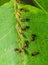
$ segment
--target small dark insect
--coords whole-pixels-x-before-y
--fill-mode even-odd
[[[39,54],[39,52],[33,52],[32,51],[31,56],[35,56]]]
[[[23,50],[19,50],[19,53],[23,52],[21,51]]]
[[[29,45],[29,41],[25,41],[24,46],[24,48],[27,48]]]
[[[25,48],[24,50],[25,54],[28,54],[27,50]]]
[[[23,18],[25,19],[21,19],[21,22],[28,22],[30,20],[27,18]]]
[[[34,41],[36,36],[37,35],[33,34],[31,36],[31,41]]]
[[[17,48],[13,49],[17,52],[19,52],[19,49]]]
[[[31,27],[27,26],[26,25],[26,29],[29,29]]]
[[[24,12],[28,12],[29,11],[23,8],[21,8],[20,11]]]
[[[27,50],[24,48],[22,48],[22,51],[26,54],[28,54]]]
[[[26,27],[20,28],[22,29],[22,31],[26,30]]]
[[[20,51],[18,48],[13,49],[15,50],[15,52],[19,53],[23,53],[23,52],[27,54],[28,53],[26,49],[24,48],[23,47]]]
[[[22,28],[23,31],[30,28],[29,26],[24,26],[26,27]]]
[[[22,51],[17,48],[13,49],[16,51],[14,52],[18,52],[21,53]]]

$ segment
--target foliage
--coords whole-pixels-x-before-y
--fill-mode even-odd
[[[20,14],[20,18],[18,18],[20,19],[16,18],[15,14],[16,16],[14,8],[14,4],[13,0],[10,1],[10,2],[3,4],[5,5],[0,6],[0,64],[3,65],[33,65],[31,64],[36,65],[48,65],[48,15],[47,8],[45,5],[45,9],[43,5],[43,7],[44,9],[40,8],[42,9],[35,7],[37,6],[34,6],[27,4],[20,3],[20,4],[17,3],[18,10]],[[31,40],[31,38],[32,34],[36,35],[34,40]],[[27,47],[24,47],[25,43],[25,41],[29,41],[27,43]],[[14,51],[16,50],[14,49],[19,49],[21,52]],[[28,27],[26,28],[28,29],[23,29],[27,26],[30,26]],[[40,52],[37,54],[36,56],[36,52]],[[35,52],[35,55],[32,55],[32,53],[34,54]],[[23,11],[22,9],[23,7]],[[37,1],[38,2],[37,0],[35,2]],[[42,4],[41,5],[42,7]],[[17,11],[16,12],[17,14]]]

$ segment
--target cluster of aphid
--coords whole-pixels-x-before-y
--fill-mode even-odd
[[[14,49],[15,51],[21,53],[24,52],[27,53],[27,51],[26,48],[28,48],[29,45],[29,41],[28,40],[24,42],[24,45],[21,50],[17,48]],[[36,37],[36,34],[32,34],[30,39],[31,39],[31,41],[34,41]],[[24,28],[18,28],[21,29],[21,31],[24,31],[30,28],[29,26],[25,26]],[[18,11],[16,12],[16,16],[18,20],[20,18],[20,13]],[[33,52],[31,53],[31,56],[35,56],[39,54],[39,52]],[[21,22],[26,22],[26,21],[29,21],[29,19],[28,18],[21,19]],[[22,12],[27,12],[27,10],[23,8],[20,9],[20,11],[22,11]],[[20,35],[21,34],[24,37],[26,36],[23,33],[18,30]],[[21,1],[20,0],[17,0],[16,2],[20,3]],[[16,9],[16,8],[15,9]],[[18,10],[18,9],[17,10]]]
[[[26,49],[28,46],[28,41],[25,41],[24,45],[22,49],[22,50],[21,50],[17,48],[13,49],[17,52],[22,53],[23,50],[24,50],[25,53],[27,53]]]
[[[25,51],[23,52],[28,53],[26,50],[27,47],[28,49],[29,45],[29,41],[25,41],[24,45],[22,49],[23,50],[21,50],[17,48],[13,49],[17,52],[22,53],[22,51]],[[39,54],[39,52],[35,51],[36,52],[31,52],[31,56],[35,56]],[[32,33],[31,40],[32,41],[36,40],[35,39],[35,36],[37,35],[33,34]]]

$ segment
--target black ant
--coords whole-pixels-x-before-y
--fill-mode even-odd
[[[24,12],[28,12],[29,11],[24,8],[21,8],[20,11]]]
[[[21,50],[17,48],[14,49],[16,53],[17,52],[22,53],[23,52],[27,53],[26,48],[28,47],[28,43],[30,42],[26,41],[25,42],[23,48]]]
[[[33,34],[31,36],[31,41],[34,41],[36,36],[37,35]]]
[[[17,48],[13,49],[16,51],[14,52],[18,52],[21,53],[22,51]]]
[[[31,56],[35,56],[39,54],[39,52],[33,52],[32,51]]]
[[[25,19],[21,19],[21,22],[28,22],[30,20],[27,18],[23,18]]]
[[[23,31],[30,28],[29,26],[24,26],[26,27],[22,28]]]
[[[27,48],[29,44],[29,41],[25,41],[24,46],[24,48]]]

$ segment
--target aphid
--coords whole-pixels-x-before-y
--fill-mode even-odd
[[[18,52],[21,53],[22,51],[17,48],[13,49],[16,51],[14,52]]]
[[[26,49],[24,48],[23,47],[20,51],[18,48],[15,48],[14,51],[18,53],[24,53],[22,52],[27,53],[28,53]]]
[[[29,44],[29,41],[25,41],[24,46],[24,48],[27,48]]]
[[[23,8],[21,8],[20,11],[24,12],[28,12],[29,11]]]
[[[29,26],[25,26],[27,30],[28,29],[31,28]]]
[[[24,26],[26,27],[22,28],[23,31],[29,29],[31,27],[28,26]]]
[[[19,52],[19,49],[17,48],[13,49],[17,52]]]
[[[33,52],[32,51],[31,56],[35,56],[39,54],[39,52]]]
[[[22,31],[26,30],[26,27],[25,27],[21,29],[23,30]]]
[[[34,41],[36,36],[37,35],[33,34],[31,36],[31,41]]]
[[[25,54],[28,54],[27,50],[25,48],[24,50]]]
[[[21,19],[21,22],[28,22],[30,20],[27,18],[23,18],[25,19]]]
[[[24,48],[22,48],[22,51],[26,54],[28,54],[27,50]]]

